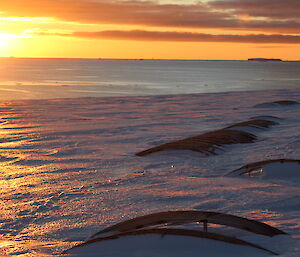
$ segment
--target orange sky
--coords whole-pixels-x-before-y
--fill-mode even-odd
[[[286,60],[300,60],[300,0],[226,0],[186,1],[167,0],[163,1],[85,0],[0,0],[0,57],[56,57],[79,58],[146,58],[179,59],[246,59],[250,57],[280,58]]]

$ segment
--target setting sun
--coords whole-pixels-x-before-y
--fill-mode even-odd
[[[15,44],[16,40],[20,37],[19,36],[12,34],[4,33],[0,33],[0,52],[1,56],[9,56],[8,52],[12,49]]]

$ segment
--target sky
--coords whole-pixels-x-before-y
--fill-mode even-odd
[[[280,58],[286,60],[300,60],[300,0],[204,0],[200,1],[182,0],[163,0],[159,1],[143,0],[128,1],[123,0],[0,0],[0,57],[89,58],[113,58],[186,59],[239,60],[250,58]]]

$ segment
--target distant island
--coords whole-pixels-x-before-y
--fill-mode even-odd
[[[258,61],[262,62],[277,61],[283,61],[280,59],[275,59],[261,58],[249,58],[248,61]]]

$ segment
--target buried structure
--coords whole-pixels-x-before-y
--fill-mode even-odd
[[[275,238],[277,236],[282,236],[286,233],[265,223],[232,215],[216,212],[187,210],[181,211],[168,211],[149,214],[121,222],[100,231],[92,236],[91,239],[72,248],[62,253],[71,256],[152,256],[183,256],[180,254],[187,254],[191,257],[196,256],[201,252],[206,256],[264,256],[277,255],[277,253],[261,245],[230,235],[226,235],[226,229],[220,233],[212,232],[208,231],[209,224],[216,224],[233,228],[237,228],[244,231],[248,234],[253,234],[259,237]],[[191,229],[183,228],[181,225],[196,224],[196,228]],[[197,223],[203,223],[203,229],[201,225]]]
[[[271,160],[266,160],[252,163],[245,165],[224,175],[227,176],[243,176],[261,178],[272,178],[287,179],[291,179],[300,178],[300,160],[292,159],[269,159]]]
[[[253,107],[258,108],[266,108],[280,106],[290,106],[299,105],[300,103],[296,101],[292,100],[279,100],[277,101],[269,102],[258,104]]]
[[[235,257],[254,257],[279,255],[278,246],[283,238],[289,240],[290,236],[281,230],[262,222],[219,212],[187,210],[179,211],[165,211],[150,214],[123,221],[108,227],[94,234],[90,239],[67,250],[62,253],[73,257],[94,257],[98,256],[113,257],[130,257],[134,256],[145,257],[180,257],[184,256],[193,257],[199,256],[214,257],[222,257],[226,256]],[[207,155],[216,154],[216,150],[221,149],[224,145],[255,142],[257,136],[252,133],[253,129],[266,129],[277,124],[280,119],[272,116],[263,116],[251,120],[234,124],[222,129],[160,145],[138,153],[138,157],[157,152],[167,150],[190,150],[199,152]],[[274,159],[248,164],[225,175],[228,176],[255,174],[257,170],[272,172],[282,165],[291,165],[293,172],[299,169],[300,161],[288,159]]]
[[[211,155],[216,154],[216,150],[222,149],[222,147],[226,145],[252,143],[256,140],[257,136],[252,133],[243,130],[244,127],[247,131],[247,128],[261,129],[265,129],[275,125],[280,124],[278,122],[266,119],[253,119],[244,122],[240,122],[229,126],[222,129],[183,139],[159,145],[140,152],[136,153],[137,156],[144,156],[153,153],[166,150],[189,150],[199,152],[207,155]]]

